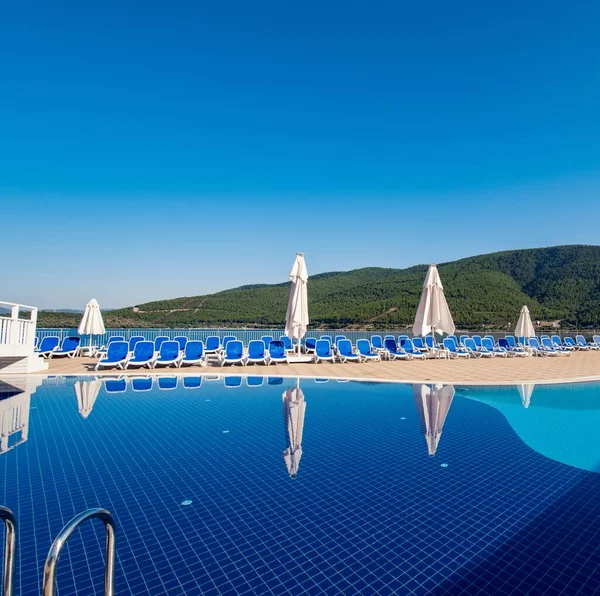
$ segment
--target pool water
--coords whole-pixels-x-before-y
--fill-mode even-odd
[[[106,507],[117,520],[117,561],[115,587],[118,594],[600,594],[600,385],[594,384],[502,388],[431,386],[252,377],[164,377],[159,380],[150,378],[95,380],[91,377],[49,377],[30,395],[0,384],[0,429],[19,422],[22,428],[3,441],[0,453],[0,502],[18,515],[19,539],[15,595],[39,594],[44,560],[53,539],[73,516],[89,507]],[[102,593],[105,531],[99,522],[89,522],[71,538],[59,563],[59,595]]]

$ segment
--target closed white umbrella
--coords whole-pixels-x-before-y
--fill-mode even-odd
[[[518,337],[530,338],[535,336],[535,331],[530,315],[529,310],[527,306],[523,306],[520,312],[520,314],[515,330],[515,335]]]
[[[292,340],[295,338],[298,343],[298,352],[300,352],[300,341],[305,334],[309,323],[307,291],[307,285],[308,275],[305,261],[303,253],[297,253],[292,269],[289,276],[292,283],[290,293],[286,316],[285,335]]]
[[[455,392],[453,385],[448,385],[438,384],[431,386],[424,384],[414,384],[413,389],[417,410],[421,419],[422,428],[426,441],[429,456],[434,456],[437,450],[445,421],[451,405]]]
[[[290,477],[296,477],[298,473],[299,465],[302,454],[302,439],[306,405],[303,393],[299,386],[299,380],[295,388],[286,390],[283,394],[283,412],[287,435],[288,448],[283,453],[283,458],[287,468]]]
[[[425,280],[422,294],[413,327],[413,334],[416,336],[424,336],[437,333],[442,334],[453,334],[455,330],[454,322],[445,298],[444,291],[436,265],[430,265]]]
[[[535,387],[535,384],[521,384],[517,386],[521,399],[524,408],[528,408],[530,404],[533,391]]]
[[[98,302],[94,299],[91,299],[87,304],[80,323],[78,330],[79,335],[90,335],[90,340],[89,345],[91,346],[93,342],[92,341],[94,335],[103,335],[105,332],[105,328],[102,316]]]
[[[90,381],[77,381],[74,385],[76,395],[78,403],[78,409],[81,416],[85,419],[88,417],[92,410],[99,393],[101,386],[100,380],[95,379]]]

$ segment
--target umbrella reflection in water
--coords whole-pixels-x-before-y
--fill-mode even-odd
[[[74,388],[78,404],[78,410],[83,419],[88,418],[93,408],[99,393],[102,384],[100,380],[96,379],[91,380],[78,381],[74,383]]]
[[[533,391],[534,392],[535,384],[521,384],[517,386],[521,399],[524,408],[529,408]]]
[[[451,405],[455,392],[453,385],[446,385],[438,384],[434,385],[420,384],[414,384],[413,389],[415,404],[421,420],[422,428],[427,444],[428,452],[430,456],[434,456],[437,450],[445,421]]]
[[[298,473],[299,465],[302,454],[302,439],[304,422],[306,405],[303,393],[300,387],[298,378],[295,388],[288,388],[283,394],[283,408],[284,422],[288,447],[283,453],[283,457],[290,477],[295,478]]]

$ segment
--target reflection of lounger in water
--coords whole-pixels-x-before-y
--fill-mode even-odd
[[[290,477],[295,477],[298,473],[299,465],[302,454],[302,439],[304,422],[306,405],[303,393],[298,384],[295,388],[286,390],[283,395],[283,411],[288,447],[283,453],[283,457]]]
[[[106,393],[112,394],[126,392],[127,380],[123,377],[115,379],[105,379],[104,384]]]
[[[172,390],[176,388],[178,383],[178,378],[175,376],[169,376],[165,377],[158,377],[158,385],[159,389],[164,390]]]
[[[224,379],[224,386],[227,388],[236,388],[241,387],[242,383],[242,377],[236,376],[226,376]]]
[[[183,385],[185,389],[196,389],[201,387],[202,383],[202,377],[198,376],[199,377],[187,377],[187,376],[183,378]]]
[[[139,377],[131,379],[131,384],[133,391],[139,392],[150,391],[153,386],[153,381],[152,377]]]

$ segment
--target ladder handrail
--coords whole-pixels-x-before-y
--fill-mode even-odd
[[[43,596],[55,596],[56,569],[61,552],[67,540],[79,525],[86,520],[95,518],[99,519],[104,523],[106,530],[106,559],[104,596],[114,596],[114,574],[115,552],[115,522],[110,512],[101,508],[94,508],[83,512],[73,518],[61,531],[53,543],[48,554],[44,567],[42,593]]]
[[[3,521],[5,526],[4,572],[3,575],[3,596],[12,596],[13,592],[14,564],[15,562],[16,544],[16,532],[17,522],[14,513],[9,509],[0,505],[0,517]]]

